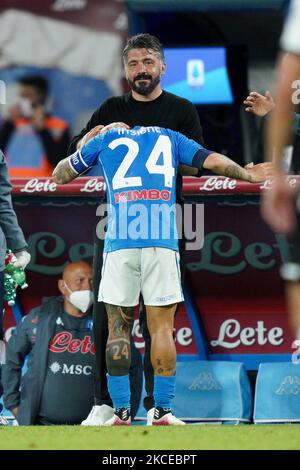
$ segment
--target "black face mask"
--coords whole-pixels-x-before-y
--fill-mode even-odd
[[[144,73],[144,74],[137,75],[134,80],[134,81],[128,79],[128,82],[131,89],[137,93],[143,96],[147,96],[153,92],[153,91],[160,82],[161,78],[162,77],[158,76],[152,80],[152,76]],[[135,84],[138,80],[142,80],[145,79],[150,80],[150,82],[139,85]]]

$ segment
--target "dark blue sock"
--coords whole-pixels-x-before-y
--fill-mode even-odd
[[[114,408],[130,408],[130,388],[129,375],[119,376],[112,376],[107,374],[108,383],[108,387],[109,393],[113,402]]]
[[[172,376],[154,376],[154,397],[155,407],[160,407],[170,409],[172,404],[172,401],[175,395],[175,385],[176,375]]]

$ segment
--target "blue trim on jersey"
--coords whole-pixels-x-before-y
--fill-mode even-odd
[[[107,133],[102,133],[104,134],[99,134],[94,137],[86,143],[85,143],[81,149],[77,151],[69,157],[69,163],[71,167],[77,174],[81,174],[87,171],[94,166],[98,165],[98,159],[102,146],[103,141]]]
[[[118,250],[121,248],[118,246],[112,249],[112,241],[110,237],[109,236],[109,231],[111,224],[111,220],[112,216],[109,209],[108,207],[108,214],[107,229],[104,241],[104,246],[103,253],[106,253]],[[113,206],[112,200],[111,187],[109,183],[109,180],[105,171],[105,169],[100,159],[100,167],[102,171],[106,186],[106,191],[108,203],[108,205]]]
[[[134,240],[130,239],[126,239],[126,245],[123,239],[116,239],[114,240],[107,237],[105,239],[104,248],[103,252],[106,253],[126,249],[130,249],[152,247],[157,247],[169,249],[177,252],[179,251],[178,244],[178,240],[168,240],[164,241],[156,239],[140,239]]]
[[[194,156],[192,161],[192,165],[200,170],[202,170],[203,165],[207,157],[214,152],[206,149],[204,148],[202,148],[198,150]]]
[[[72,169],[78,174],[80,174],[90,168],[84,161],[82,156],[80,150],[77,150],[76,152],[72,154],[69,158],[69,163]]]

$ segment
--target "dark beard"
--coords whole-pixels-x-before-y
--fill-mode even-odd
[[[137,93],[143,96],[147,96],[151,94],[156,87],[160,82],[161,78],[162,77],[158,76],[155,78],[148,84],[142,85],[144,84],[137,86],[136,81],[132,81],[128,79],[128,82],[131,89]]]

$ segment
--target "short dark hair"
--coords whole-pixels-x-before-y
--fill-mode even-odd
[[[19,79],[18,82],[21,85],[30,86],[35,88],[40,94],[42,99],[46,100],[48,94],[49,86],[47,80],[41,76],[37,75],[32,75],[30,76],[25,76]]]
[[[162,45],[157,37],[154,36],[147,33],[143,33],[132,37],[128,40],[126,45],[123,51],[123,60],[127,59],[128,52],[133,49],[150,49],[154,51],[159,56],[163,63],[165,63],[164,51]]]

